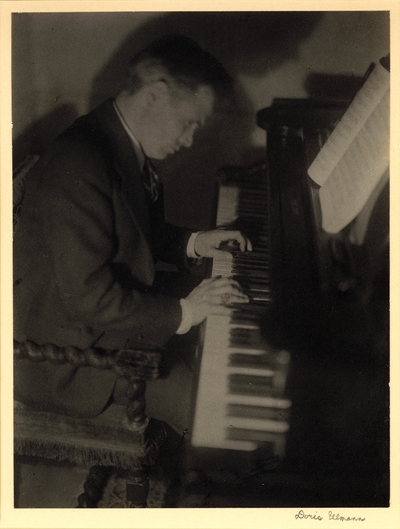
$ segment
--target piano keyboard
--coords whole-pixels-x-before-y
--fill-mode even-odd
[[[237,308],[232,308],[228,316],[209,315],[204,326],[204,337],[191,441],[192,446],[247,451],[255,450],[261,443],[272,443],[275,455],[283,456],[285,449],[285,434],[289,428],[287,418],[291,403],[284,395],[290,357],[288,351],[271,349],[260,336],[260,320],[271,300],[269,280],[267,207],[268,192],[264,174],[247,175],[245,181],[234,185],[230,182],[220,186],[219,193],[216,226],[243,230],[253,243],[253,252],[233,252],[234,257],[232,262],[213,260],[211,276],[234,276],[250,297],[250,303]]]

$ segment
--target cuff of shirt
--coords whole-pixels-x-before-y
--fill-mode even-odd
[[[198,259],[200,256],[196,253],[194,248],[195,244],[195,241],[198,234],[202,232],[198,231],[191,234],[189,238],[186,251],[187,255],[187,257],[195,259]]]
[[[188,303],[184,298],[180,299],[180,303],[182,312],[182,317],[180,325],[177,331],[176,330],[176,334],[184,334],[188,332],[191,328],[192,326],[192,312],[190,307]]]

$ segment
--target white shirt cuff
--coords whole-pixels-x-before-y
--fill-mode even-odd
[[[184,334],[188,332],[191,328],[192,326],[192,312],[188,302],[187,303],[186,299],[182,298],[181,300],[180,298],[180,303],[182,311],[182,317],[180,325],[177,331],[176,330],[176,334]]]
[[[195,245],[195,241],[198,234],[202,232],[199,231],[197,232],[192,233],[188,241],[186,252],[187,253],[187,257],[191,258],[196,259],[200,257],[195,251],[194,247]]]

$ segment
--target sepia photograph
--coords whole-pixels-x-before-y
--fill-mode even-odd
[[[390,95],[391,10],[272,11],[266,10],[196,11],[17,11],[11,14],[12,223],[13,457],[13,509],[185,509],[291,509],[291,522],[348,521],[353,528],[368,519],[368,508],[388,509],[391,504],[390,441],[389,235]]]

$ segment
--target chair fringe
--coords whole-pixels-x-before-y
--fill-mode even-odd
[[[36,439],[21,438],[14,441],[14,452],[20,456],[44,458],[45,459],[52,459],[59,462],[68,461],[81,466],[90,466],[97,465],[115,467],[126,469],[130,469],[139,468],[145,454],[144,450],[134,455],[130,455],[122,451],[108,450],[100,450],[93,448],[78,447],[67,443],[40,441]]]

